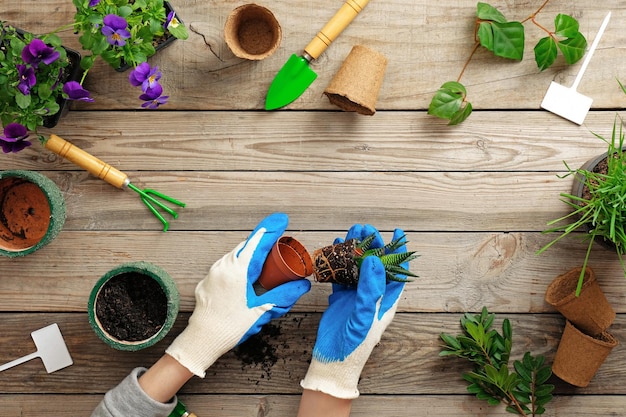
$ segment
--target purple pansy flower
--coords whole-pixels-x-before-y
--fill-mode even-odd
[[[95,100],[90,96],[90,92],[82,87],[82,85],[76,81],[68,81],[63,87],[63,92],[68,95],[68,99],[73,100],[89,102],[93,102]]]
[[[22,60],[36,68],[41,61],[48,65],[60,57],[60,53],[53,48],[46,45],[42,40],[35,38],[27,45],[22,49]]]
[[[155,109],[162,105],[167,103],[169,96],[162,96],[163,90],[161,84],[156,84],[153,88],[149,88],[138,98],[145,101],[142,105],[143,108]]]
[[[90,0],[88,5],[89,7],[93,7],[97,6],[100,2],[100,0]]]
[[[170,26],[170,23],[173,27],[177,27],[179,24],[179,22],[175,15],[175,11],[170,11],[167,16],[166,20],[163,26],[165,30],[166,29]]]
[[[126,28],[128,24],[126,20],[122,17],[118,16],[114,14],[110,14],[105,16],[103,20],[104,26],[100,31],[107,37],[107,41],[112,45],[117,46],[123,46],[126,44],[125,39],[130,38],[131,34]]]
[[[149,89],[153,89],[158,84],[158,80],[160,79],[162,74],[158,70],[158,66],[151,67],[148,63],[144,62],[139,65],[130,73],[129,78],[131,85],[136,86],[142,85],[142,91],[145,92]]]
[[[21,93],[25,95],[30,95],[30,90],[36,83],[36,78],[34,70],[32,67],[20,64],[16,66],[19,76],[19,81],[18,88]]]
[[[20,151],[26,147],[31,145],[31,142],[27,141],[26,139],[29,135],[26,127],[18,123],[9,123],[4,129],[3,135],[0,135],[0,144],[4,153],[8,153],[12,152],[15,153]]]

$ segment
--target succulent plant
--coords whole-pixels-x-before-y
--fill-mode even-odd
[[[387,281],[408,282],[412,280],[404,277],[418,277],[401,265],[417,258],[416,252],[396,252],[407,243],[403,236],[390,242],[382,247],[372,248],[371,246],[375,238],[373,234],[362,240],[352,239],[318,249],[313,253],[314,263],[314,272],[315,280],[319,282],[331,282],[355,287],[358,283],[360,266],[365,258],[369,256],[376,256],[380,258],[386,271]]]

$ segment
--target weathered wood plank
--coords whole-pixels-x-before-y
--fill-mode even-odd
[[[506,174],[483,172],[447,172],[441,173],[401,172],[175,172],[126,171],[132,183],[140,188],[153,188],[186,203],[177,220],[171,220],[170,230],[250,230],[265,214],[280,211],[293,214],[291,227],[298,230],[345,230],[355,222],[368,222],[386,231],[398,226],[404,230],[437,231],[543,231],[548,222],[567,214],[569,207],[558,199],[561,193],[570,191],[572,178],[560,179],[552,172]],[[131,191],[121,191],[84,172],[43,172],[59,185],[68,204],[66,230],[159,230],[163,227],[142,203],[139,195]]]
[[[557,171],[565,171],[563,160],[575,168],[606,149],[606,144],[592,136],[590,130],[609,138],[616,113],[609,111],[595,111],[590,113],[583,128],[563,120],[556,120],[547,112],[477,112],[461,126],[452,127],[422,112],[379,112],[375,117],[367,118],[336,112],[280,112],[271,114],[256,112],[168,112],[158,114],[158,129],[154,128],[154,113],[100,112],[72,111],[54,128],[53,132],[121,170],[264,171]],[[21,153],[3,157],[0,166],[5,169],[75,170],[76,166],[35,144]]]
[[[484,417],[487,412],[490,417],[511,417],[510,413],[505,412],[502,407],[488,407],[485,403],[466,395],[362,395],[353,402],[352,414],[365,417],[446,417],[455,416]],[[300,397],[296,395],[189,395],[182,394],[181,398],[189,408],[200,416],[225,417],[261,417],[296,416]],[[0,417],[13,417],[21,415],[58,415],[62,414],[88,416],[101,399],[101,395],[51,395],[44,397],[28,395],[0,395]],[[623,396],[609,395],[586,395],[584,396],[557,396],[548,404],[546,414],[555,417],[600,417],[621,416],[626,405],[626,400]]]
[[[538,313],[554,311],[544,301],[544,294],[549,283],[559,274],[582,263],[587,246],[574,239],[566,239],[541,256],[535,256],[535,251],[549,241],[549,237],[538,233],[428,233],[414,232],[408,234],[410,250],[417,250],[420,256],[410,267],[421,277],[408,285],[399,306],[401,312],[453,312],[476,311],[485,305],[495,312]],[[175,280],[181,294],[181,310],[190,312],[194,305],[194,288],[206,274],[213,263],[247,236],[248,231],[234,232],[92,232],[64,231],[47,247],[27,257],[19,259],[0,258],[0,311],[85,311],[89,292],[99,277],[121,263],[142,260],[162,266]],[[590,264],[594,269],[609,300],[617,311],[626,313],[626,279],[615,254],[599,247],[592,251]],[[314,282],[311,292],[302,298],[295,307],[295,311],[324,311],[330,286]],[[311,250],[329,243],[346,232],[306,232],[290,229],[289,234],[299,239]],[[382,231],[387,240],[391,235],[391,231]]]
[[[443,83],[457,78],[472,47],[476,4],[474,0],[444,0],[434,3],[429,0],[390,0],[383,2],[372,2],[312,66],[319,78],[289,109],[336,109],[321,95],[354,44],[362,44],[378,50],[388,58],[389,62],[377,105],[378,109],[426,109],[435,91]],[[170,97],[169,109],[262,109],[271,80],[292,53],[299,53],[342,4],[340,0],[326,0],[304,4],[295,13],[290,1],[272,1],[271,8],[282,25],[283,37],[281,46],[273,56],[259,62],[241,60],[233,56],[223,41],[222,29],[228,13],[237,5],[230,2],[213,0],[200,3],[192,0],[176,0],[173,5],[190,28],[191,36],[187,41],[179,41],[150,60],[164,71],[163,82]],[[526,52],[524,60],[518,63],[494,57],[486,51],[479,51],[462,79],[468,88],[471,101],[476,109],[538,109],[551,80],[570,86],[580,66],[567,67],[561,57],[553,68],[541,72],[537,69],[532,51],[535,44],[545,33],[529,23],[526,29]],[[623,105],[623,96],[614,78],[626,78],[621,50],[612,46],[623,44],[618,23],[626,18],[626,5],[612,4],[613,18],[580,86],[580,93],[594,96],[594,108],[614,108]],[[73,13],[72,3],[60,0],[11,2],[4,0],[2,6],[2,18],[27,30],[40,31],[52,30],[71,21]],[[100,60],[91,71],[85,84],[96,99],[95,103],[79,106],[91,109],[139,109],[137,89],[128,87],[127,74],[115,72]],[[551,2],[539,18],[540,23],[550,27],[556,13],[572,14],[580,19],[581,29],[591,42],[605,14],[590,2]],[[520,2],[492,2],[510,19],[525,19],[542,4],[540,0]],[[77,37],[69,30],[61,34],[69,46],[78,47]]]
[[[165,348],[184,326],[188,315],[181,315],[170,335],[154,347],[138,352],[124,352],[113,350],[100,341],[90,327],[84,314],[51,313],[45,314],[21,314],[3,313],[0,317],[0,332],[3,336],[3,348],[0,352],[0,364],[32,352],[34,348],[29,333],[52,322],[58,322],[75,364],[54,374],[46,374],[39,358],[6,371],[0,381],[0,390],[4,393],[26,394],[34,392],[52,394],[81,394],[102,393],[117,383],[135,366],[149,365],[159,357]],[[465,394],[465,384],[460,374],[468,370],[467,364],[454,358],[439,358],[440,345],[438,335],[442,332],[457,334],[460,330],[458,314],[421,314],[399,313],[388,329],[363,370],[359,387],[362,394],[405,395],[428,394]],[[205,379],[193,379],[181,392],[192,394],[255,394],[300,393],[299,382],[305,373],[315,339],[319,314],[293,313],[272,323],[266,331],[252,339],[245,349],[236,349],[224,355],[209,370]],[[559,315],[531,314],[515,315],[498,315],[511,320],[514,334],[513,358],[521,357],[526,349],[545,356],[549,364],[552,360],[565,322]],[[623,350],[618,346],[611,354],[589,386],[584,389],[575,389],[553,377],[558,393],[597,394],[626,394],[626,388],[620,383],[626,371]],[[619,315],[611,329],[616,338],[623,340],[625,336],[625,316]],[[266,353],[252,356],[253,348]]]

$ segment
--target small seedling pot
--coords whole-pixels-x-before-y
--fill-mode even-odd
[[[282,30],[280,24],[270,10],[257,4],[252,3],[240,6],[233,10],[229,15],[226,21],[224,29],[224,40],[235,56],[250,60],[261,60],[266,58],[273,54],[280,44],[282,37]]]
[[[575,326],[589,335],[598,335],[605,331],[614,321],[616,314],[599,285],[594,273],[590,267],[586,268],[582,287],[579,296],[575,294],[577,285],[582,268],[577,267],[559,276],[548,286],[545,296],[545,300],[556,309]]]
[[[595,337],[587,335],[578,329],[570,322],[566,321],[565,329],[558,347],[552,367],[553,373],[566,382],[578,387],[586,387],[594,376],[613,348],[619,344],[616,338],[607,332],[603,332]]]
[[[298,241],[292,237],[282,236],[272,248],[265,262],[259,278],[257,282],[266,290],[270,290],[286,282],[305,278],[313,273],[313,263],[310,255],[304,246]]]
[[[54,182],[45,176],[35,171],[13,170],[0,172],[0,254],[7,257],[25,256],[36,251],[54,240],[60,232],[64,224],[66,216],[66,208],[65,201],[61,192]]]
[[[92,289],[88,303],[88,315],[90,324],[99,338],[115,349],[127,351],[137,351],[151,346],[157,343],[170,331],[177,317],[179,306],[179,293],[175,283],[168,273],[161,268],[148,262],[132,262],[117,266],[101,277]]]

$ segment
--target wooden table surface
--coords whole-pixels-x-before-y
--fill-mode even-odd
[[[174,6],[191,31],[189,40],[176,42],[149,61],[160,67],[170,102],[157,111],[140,110],[137,89],[129,88],[127,77],[99,62],[86,79],[96,103],[76,105],[52,131],[129,174],[135,185],[154,188],[188,203],[166,234],[133,192],[117,190],[36,144],[19,154],[0,155],[0,169],[35,169],[52,179],[62,190],[69,209],[64,229],[53,243],[24,259],[0,258],[0,364],[35,351],[29,332],[56,321],[64,335],[75,365],[48,375],[38,359],[4,372],[0,379],[0,416],[88,416],[103,395],[134,367],[153,363],[184,326],[193,306],[193,289],[216,260],[242,240],[266,214],[279,211],[290,214],[289,233],[310,248],[326,245],[355,223],[372,223],[389,239],[394,226],[403,228],[420,258],[411,265],[420,278],[406,287],[396,315],[363,371],[353,415],[385,417],[398,416],[508,415],[502,407],[491,408],[467,393],[461,374],[468,366],[454,358],[439,358],[439,332],[459,333],[459,319],[465,311],[477,312],[484,306],[513,323],[515,358],[529,350],[553,359],[565,320],[543,301],[546,287],[557,275],[581,264],[587,247],[575,238],[566,239],[540,257],[534,252],[555,237],[541,233],[548,221],[568,213],[558,194],[569,191],[571,180],[556,177],[565,171],[563,160],[575,168],[606,148],[591,132],[609,136],[615,115],[626,102],[615,78],[625,81],[626,2],[551,1],[537,19],[548,27],[558,12],[575,16],[590,44],[608,10],[614,14],[578,90],[594,99],[593,107],[582,127],[540,109],[540,102],[551,80],[570,85],[581,65],[566,66],[560,57],[554,67],[539,73],[531,49],[543,33],[531,25],[526,25],[526,57],[517,64],[479,50],[463,77],[476,112],[463,124],[453,127],[425,113],[431,98],[441,84],[457,77],[472,46],[476,2],[467,0],[374,0],[312,66],[319,78],[297,101],[280,111],[263,111],[266,91],[275,74],[292,53],[298,53],[342,4],[342,0],[260,1],[274,12],[283,29],[282,44],[273,56],[258,62],[237,59],[223,42],[222,28],[229,12],[244,2],[227,0],[174,0]],[[237,351],[229,352],[210,369],[205,379],[192,379],[180,396],[200,416],[295,416],[317,326],[331,287],[316,283],[286,317],[271,323],[273,336],[260,338],[270,352],[263,362],[249,362]],[[119,352],[102,343],[88,325],[86,306],[90,290],[101,275],[121,263],[142,260],[155,263],[172,274],[181,293],[181,312],[172,332],[156,346],[140,352]],[[384,54],[389,60],[374,117],[339,111],[321,94],[353,46],[361,43]],[[626,353],[622,344],[615,349],[587,388],[577,389],[556,379],[556,396],[546,416],[622,416],[626,407]],[[0,18],[25,30],[49,31],[73,18],[71,0],[0,0]],[[594,247],[590,262],[618,316],[610,331],[621,341],[626,340],[626,281],[616,254]],[[541,0],[492,1],[508,18],[522,20],[540,6]],[[79,48],[72,31],[61,34],[66,46]]]

